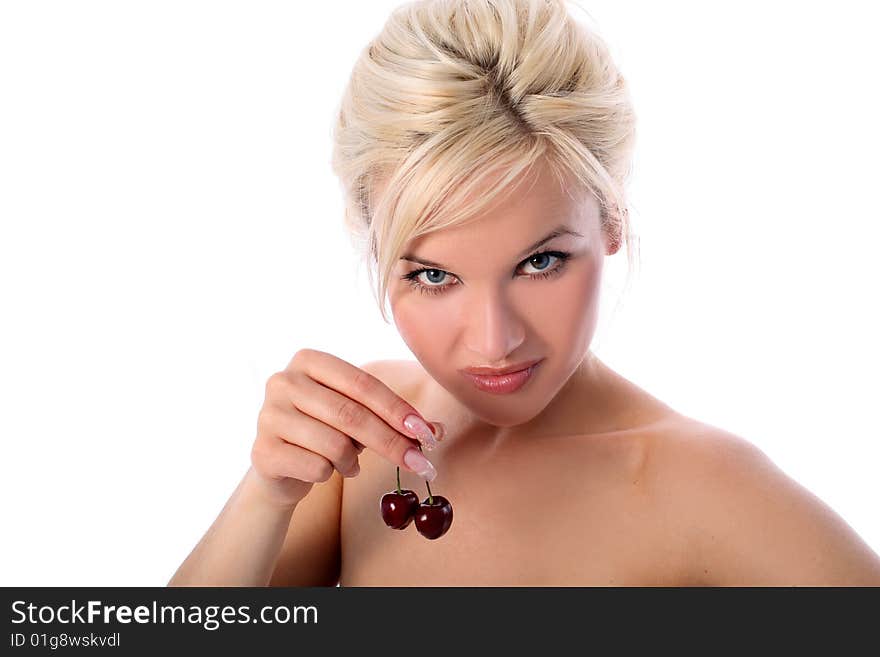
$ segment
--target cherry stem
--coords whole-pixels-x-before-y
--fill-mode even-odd
[[[401,493],[400,476],[400,468],[401,467],[397,466],[397,493],[399,494]]]

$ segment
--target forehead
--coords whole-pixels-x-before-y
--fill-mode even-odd
[[[517,253],[558,226],[564,225],[588,237],[594,236],[599,228],[599,206],[592,194],[575,184],[560,180],[546,167],[535,167],[530,178],[521,182],[514,189],[507,189],[476,217],[468,223],[418,237],[407,244],[404,252],[415,253],[428,257],[432,255],[443,256],[449,261],[455,254],[451,249],[459,251],[465,249],[490,260],[495,251],[505,262],[511,254]],[[500,174],[487,179],[482,190],[477,189],[475,193],[484,193],[500,178]]]

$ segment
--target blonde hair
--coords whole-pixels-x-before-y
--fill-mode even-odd
[[[540,159],[561,183],[571,177],[598,200],[604,233],[617,247],[625,239],[631,273],[633,251],[624,188],[631,171],[635,134],[635,117],[625,80],[617,70],[602,39],[568,14],[564,0],[417,0],[396,7],[377,36],[362,49],[351,73],[335,118],[331,164],[345,195],[345,225],[365,259],[383,319],[387,322],[385,299],[392,269],[410,240],[435,231],[469,222],[502,193],[511,193]],[[378,182],[386,185],[378,204],[373,203]],[[379,282],[377,289],[370,264],[377,268]]]

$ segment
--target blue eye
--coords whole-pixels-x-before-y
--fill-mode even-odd
[[[538,269],[537,273],[527,275],[528,279],[547,278],[555,276],[561,273],[567,260],[570,256],[569,252],[553,251],[545,251],[534,254],[520,264],[520,266],[529,265]],[[454,287],[458,283],[452,283],[444,285],[438,284],[424,284],[418,278],[425,273],[429,283],[440,283],[450,274],[442,270],[430,268],[420,268],[401,277],[420,293],[435,295],[445,292],[449,287]],[[555,258],[558,264],[551,269],[546,269],[548,258]]]
[[[526,264],[531,264],[532,266],[536,266],[532,261],[538,260],[539,261],[543,261],[550,257],[554,257],[548,252],[542,252],[530,257],[526,262]],[[546,270],[546,265],[539,269],[539,273]]]

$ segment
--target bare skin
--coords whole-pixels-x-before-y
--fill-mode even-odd
[[[527,184],[482,212],[477,221],[425,233],[410,241],[393,269],[388,290],[395,326],[417,361],[378,361],[357,367],[330,354],[301,349],[284,372],[271,376],[252,454],[253,465],[211,529],[171,580],[173,585],[238,584],[284,586],[355,585],[880,585],[880,559],[833,510],[789,477],[747,440],[680,414],[607,367],[589,351],[597,321],[604,258],[620,249],[619,226],[603,220],[597,198],[557,179],[542,165]],[[402,485],[427,498],[423,476],[454,505],[454,523],[444,536],[430,542],[411,526],[402,532],[385,527],[379,512],[380,496],[394,488],[399,464]],[[475,389],[462,367],[506,367],[541,360],[524,388],[505,396]],[[413,412],[447,432],[437,449],[425,453],[435,468],[404,458],[407,451],[418,458],[414,436],[404,436],[404,417]]]
[[[361,458],[362,474],[344,483],[341,525],[342,545],[341,586],[374,585],[461,586],[674,583],[681,570],[679,553],[645,548],[646,529],[653,526],[639,483],[649,436],[668,426],[674,413],[646,395],[639,397],[639,417],[648,421],[632,427],[622,413],[607,419],[609,425],[619,424],[622,428],[592,435],[555,435],[532,440],[517,438],[502,443],[459,429],[454,403],[429,382],[417,362],[395,361],[374,372],[428,418],[443,418],[446,435],[438,448],[427,453],[439,472],[431,490],[448,498],[454,506],[454,522],[447,534],[432,542],[419,535],[412,526],[401,532],[384,526],[376,508],[381,495],[395,486],[395,468],[365,452]],[[401,486],[415,490],[422,500],[427,494],[424,481],[414,474],[401,472]]]
[[[361,475],[344,481],[341,511],[341,586],[510,586],[880,585],[880,559],[837,514],[782,473],[746,440],[679,414],[595,359],[607,415],[563,418],[569,427],[581,422],[587,431],[529,438],[522,435],[505,442],[459,430],[455,401],[441,390],[415,361],[380,361],[369,370],[431,420],[443,418],[446,435],[439,447],[427,453],[439,471],[431,490],[448,498],[454,506],[454,522],[447,534],[433,542],[421,537],[412,525],[402,532],[385,527],[377,510],[380,496],[395,487],[395,468],[367,449],[361,456]],[[401,469],[401,485],[427,497],[424,479]]]

